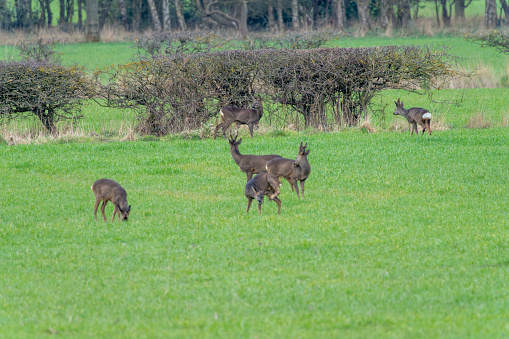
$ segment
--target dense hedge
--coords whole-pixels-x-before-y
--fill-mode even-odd
[[[71,119],[78,117],[82,102],[92,93],[92,87],[84,73],[83,67],[76,66],[68,67],[44,62],[28,61],[20,62],[0,62],[0,117],[5,118],[14,118],[22,116],[28,113],[36,115],[50,132],[55,132],[55,122],[61,118]]]
[[[361,116],[369,114],[369,105],[374,96],[382,90],[390,88],[416,89],[433,87],[438,81],[457,74],[452,67],[453,59],[444,48],[432,46],[386,46],[365,48],[325,48],[306,50],[283,49],[239,50],[186,55],[180,54],[156,57],[152,60],[139,62],[110,68],[96,74],[98,78],[107,75],[108,81],[101,89],[101,96],[109,106],[135,108],[139,111],[140,128],[143,132],[161,135],[199,126],[217,113],[220,106],[230,104],[246,106],[255,94],[262,95],[265,105],[276,102],[281,110],[290,109],[301,114],[306,125],[328,127],[344,123],[352,125],[357,123]]]

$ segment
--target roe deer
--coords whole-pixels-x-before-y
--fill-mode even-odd
[[[123,220],[127,221],[130,213],[131,205],[128,205],[126,191],[116,182],[110,179],[100,179],[93,183],[91,188],[95,194],[96,200],[94,211],[95,219],[97,222],[97,210],[100,202],[102,201],[101,210],[104,220],[107,222],[105,214],[105,207],[108,201],[111,201],[115,206],[112,219],[113,223],[116,214],[118,213],[119,220]]]
[[[261,118],[263,114],[263,107],[262,102],[259,96],[256,100],[255,98],[251,109],[247,108],[242,108],[235,106],[227,106],[223,107],[220,111],[221,119],[222,122],[217,125],[214,132],[214,139],[216,138],[218,129],[222,128],[224,137],[226,140],[226,131],[233,122],[236,122],[240,124],[245,124],[249,126],[250,134],[253,138],[253,129],[254,125],[258,123]]]
[[[395,109],[394,115],[400,115],[406,118],[408,122],[412,125],[411,136],[413,135],[414,131],[418,134],[417,123],[423,128],[421,136],[427,129],[430,136],[431,134],[430,122],[431,120],[431,113],[427,110],[423,108],[419,108],[415,107],[414,108],[406,109],[403,107],[404,105],[403,101],[400,102],[400,98],[398,98],[398,101],[395,101],[396,107],[396,111]]]
[[[253,199],[256,199],[258,202],[258,210],[261,215],[261,206],[265,195],[269,196],[269,200],[273,200],[277,203],[278,207],[278,215],[281,211],[281,201],[278,197],[280,193],[279,188],[281,184],[278,178],[275,175],[265,172],[260,173],[250,180],[248,182],[245,187],[245,195],[248,199],[248,203],[246,213],[248,213]]]
[[[240,153],[238,146],[241,144],[242,138],[237,141],[238,134],[236,134],[234,138],[230,133],[230,137],[228,139],[230,147],[230,151],[234,161],[240,168],[242,172],[246,173],[248,182],[252,178],[253,174],[261,173],[266,171],[266,166],[268,161],[278,158],[283,158],[278,155],[250,155],[248,154],[244,155]]]
[[[303,146],[301,142],[296,160],[282,158],[270,160],[266,166],[267,172],[274,174],[279,178],[283,177],[289,182],[293,191],[295,189],[298,197],[300,198],[299,194],[299,190],[297,185],[297,181],[300,181],[302,195],[304,198],[304,184],[310,173],[311,168],[307,158],[310,149],[306,150],[307,143]]]

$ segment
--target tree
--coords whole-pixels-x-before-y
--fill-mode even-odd
[[[158,14],[156,5],[154,1],[155,0],[147,0],[148,5],[149,5],[152,22],[154,27],[153,27],[155,31],[161,31],[161,25]]]
[[[485,3],[485,24],[488,29],[496,27],[497,18],[496,7],[496,0],[486,0]]]
[[[96,42],[100,41],[100,36],[98,12],[98,0],[86,0],[86,34],[85,34],[87,42]]]

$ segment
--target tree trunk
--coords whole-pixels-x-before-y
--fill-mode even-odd
[[[274,9],[272,5],[272,0],[268,0],[267,9],[267,14],[268,20],[269,32],[274,33],[275,31],[275,24],[274,13]]]
[[[415,22],[418,19],[420,3],[420,0],[414,0],[415,5],[414,20]]]
[[[299,19],[298,4],[298,0],[292,0],[292,24],[293,30],[298,30],[299,28]]]
[[[370,27],[369,10],[369,8],[367,0],[358,0],[357,3],[358,14],[359,20],[361,26],[361,30],[364,32],[369,31]]]
[[[183,31],[184,31],[187,29],[185,20],[184,16],[182,12],[181,4],[180,0],[175,0],[175,5],[176,13],[180,29]]]
[[[319,19],[319,14],[320,10],[319,1],[317,0],[313,0],[313,12],[311,18],[312,16],[313,23],[313,27],[311,28],[317,28]]]
[[[247,1],[242,1],[241,3],[240,12],[240,29],[243,35],[248,33],[247,19],[248,15]]]
[[[43,0],[39,0],[39,2],[41,10],[40,16],[39,25],[41,28],[45,28],[46,26],[46,12],[45,1]],[[2,6],[0,4],[0,11],[2,10]],[[2,19],[0,15],[0,20]],[[2,24],[2,29],[3,27],[3,22]],[[1,0],[0,2],[1,4]]]
[[[380,9],[380,24],[382,29],[385,30],[389,27],[389,19],[387,15],[387,0],[381,0]]]
[[[53,16],[50,5],[51,0],[43,0],[45,1],[45,5],[47,12],[47,27],[50,28],[52,27],[52,14]]]
[[[58,23],[60,27],[61,26],[65,23],[65,0],[59,0],[59,19]]]
[[[99,27],[101,31],[103,27],[104,27],[104,25],[109,13],[111,5],[113,1],[114,0],[105,0],[101,9],[101,11],[99,19]]]
[[[133,0],[133,17],[132,26],[133,30],[138,31],[140,31],[141,27],[141,14],[142,4],[142,0]]]
[[[86,32],[85,34],[87,42],[96,42],[100,41],[99,19],[98,16],[98,0],[86,0]]]
[[[485,3],[485,20],[486,28],[491,29],[496,27],[497,18],[496,7],[496,0],[486,0]]]
[[[168,32],[172,31],[171,30],[171,23],[169,0],[164,0],[162,1],[163,9],[163,31]]]
[[[82,9],[83,11],[82,6],[83,0],[78,0],[78,27],[79,31],[81,31],[83,27],[83,22]]]
[[[277,10],[278,28],[279,32],[283,32],[284,30],[283,12],[282,10],[283,8],[283,4],[282,0],[277,0]]]
[[[44,108],[37,108],[33,110],[33,112],[41,121],[45,127],[50,133],[55,134],[56,132],[56,128],[54,124],[54,109],[50,108],[47,109],[48,113]]]
[[[443,22],[446,27],[449,27],[451,23],[450,20],[451,13],[448,13],[447,4],[447,0],[441,0],[442,10],[442,18]]]
[[[465,18],[465,0],[455,0],[455,19],[458,21],[463,21]]]
[[[339,30],[344,30],[345,26],[345,23],[344,18],[346,15],[345,13],[344,0],[334,0],[335,8],[335,14],[334,27]]]
[[[148,5],[149,5],[151,16],[155,31],[161,31],[161,25],[158,14],[156,5],[154,1],[155,0],[147,0]]]
[[[401,28],[409,28],[411,23],[411,7],[409,1],[410,0],[402,0],[398,5],[398,15],[397,13],[398,21],[398,26]]]
[[[68,14],[67,23],[69,32],[72,32],[73,30],[73,25],[74,7],[74,0],[70,0],[69,3],[68,11],[67,16]]]
[[[509,8],[507,3],[506,0],[500,0],[501,5],[504,11],[505,17],[506,25],[509,24]]]
[[[121,21],[122,25],[125,30],[129,30],[129,27],[127,17],[127,12],[124,0],[118,0],[121,14]]]

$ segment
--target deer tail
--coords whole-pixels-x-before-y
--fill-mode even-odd
[[[427,112],[428,113],[423,114],[422,118],[423,120],[426,119],[431,119],[431,113]]]

